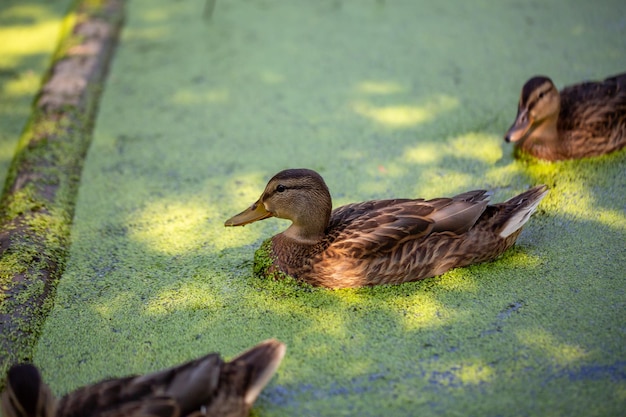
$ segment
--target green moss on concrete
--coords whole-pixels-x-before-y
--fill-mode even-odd
[[[2,292],[0,307],[0,327],[2,331],[0,361],[0,370],[2,375],[13,362],[31,360],[33,346],[41,330],[42,325],[53,304],[54,289],[64,267],[69,244],[69,234],[78,184],[85,154],[90,142],[96,99],[93,95],[97,88],[85,92],[85,99],[77,106],[65,106],[62,112],[34,109],[28,124],[19,142],[9,170],[0,203],[0,285]],[[54,59],[58,60],[66,58],[67,45],[77,45],[79,37],[66,31]],[[89,73],[94,78],[101,78],[106,67],[102,66]],[[119,25],[119,16],[109,12],[110,23]],[[103,45],[99,55],[104,59],[111,46]],[[77,23],[71,12],[65,23]],[[82,16],[89,11],[77,3]]]
[[[515,160],[501,137],[513,120],[520,88],[531,74],[547,73],[560,85],[619,72],[624,69],[624,36],[619,36],[621,3],[603,4],[543,2],[541,7],[510,2],[436,4],[431,2],[218,2],[210,22],[203,21],[197,2],[131,1],[130,18],[106,89],[81,184],[67,268],[58,288],[56,302],[34,356],[56,393],[105,377],[154,370],[215,350],[229,357],[263,339],[274,336],[288,343],[288,353],[277,375],[258,400],[257,413],[264,416],[322,415],[616,415],[624,409],[625,374],[623,334],[625,255],[623,152],[594,160],[552,164]],[[287,222],[272,218],[243,228],[223,228],[223,221],[254,202],[273,173],[288,167],[311,167],[325,176],[336,205],[373,198],[450,195],[473,188],[492,188],[494,202],[508,198],[539,182],[552,188],[512,249],[493,262],[451,271],[443,276],[397,286],[332,291],[301,286],[287,280],[266,280],[253,275],[254,253],[269,236],[287,228]]]
[[[55,195],[50,196],[46,190],[29,185],[14,193],[7,192],[3,201],[2,232],[5,236],[2,255],[0,259],[2,298],[0,305],[0,314],[3,318],[2,323],[3,337],[2,341],[3,353],[0,358],[0,367],[3,373],[13,362],[28,360],[32,354],[32,347],[53,304],[49,297],[64,265],[69,243],[69,225],[71,221],[73,205],[67,203],[72,197],[67,195],[76,189],[75,180],[66,177],[68,164],[59,165],[46,159],[43,153],[35,151],[31,153],[25,152],[22,159],[14,161],[13,167],[26,167],[29,172],[30,180],[42,187],[55,186]],[[44,181],[37,181],[38,176],[49,178],[59,183],[49,184]],[[68,182],[74,182],[73,188]],[[14,170],[13,175],[19,175]],[[9,179],[15,178],[10,174]]]

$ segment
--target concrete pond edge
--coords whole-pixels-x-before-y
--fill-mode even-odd
[[[30,117],[19,141],[9,169],[0,202],[0,374],[4,376],[13,363],[30,361],[44,322],[53,305],[56,285],[63,273],[70,245],[70,234],[76,200],[84,161],[91,142],[99,101],[124,20],[125,10],[124,0],[77,0],[71,6],[66,17],[58,46],[41,88],[34,101]],[[0,391],[3,387],[4,378],[0,378]]]

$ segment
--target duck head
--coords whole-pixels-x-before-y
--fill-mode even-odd
[[[332,203],[330,193],[322,177],[315,171],[308,169],[287,169],[276,174],[268,183],[259,199],[247,209],[227,220],[224,226],[241,226],[270,217],[274,217],[291,220],[292,224],[283,234],[304,243],[311,243],[319,240],[323,235],[329,221],[332,208]]]
[[[543,76],[535,76],[526,82],[521,92],[516,119],[505,135],[504,138],[506,142],[518,142],[531,136],[539,136],[542,130],[551,135],[556,135],[556,123],[560,109],[560,96],[558,91],[550,78]]]

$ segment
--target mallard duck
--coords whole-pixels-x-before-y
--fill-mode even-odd
[[[255,400],[278,368],[286,349],[284,344],[276,340],[267,340],[225,363],[218,354],[211,354],[179,366],[143,376],[132,376],[116,379],[109,379],[79,389],[66,395],[57,401],[42,379],[38,369],[32,364],[16,364],[8,371],[6,387],[1,396],[0,403],[3,417],[141,417],[228,416],[232,417],[247,416]]]
[[[626,72],[598,82],[586,82],[564,88],[560,93],[550,78],[543,76],[536,76],[527,81],[521,92],[516,119],[505,135],[505,142],[516,142],[516,149],[544,160],[560,160],[581,158],[601,155],[618,150],[626,146]]]
[[[285,231],[272,237],[261,249],[266,248],[270,261],[267,267],[255,268],[267,276],[284,274],[312,285],[333,288],[356,287],[383,284],[397,284],[442,274],[450,269],[493,259],[513,245],[523,226],[547,192],[547,186],[535,187],[503,203],[488,206],[488,193],[483,190],[470,191],[450,198],[377,200],[345,205],[332,211],[331,195],[323,179],[317,172],[307,169],[288,169],[278,173],[270,180],[260,198],[249,208],[226,221],[224,226],[240,226],[271,217],[288,219],[293,222]],[[265,257],[257,256],[255,262]]]

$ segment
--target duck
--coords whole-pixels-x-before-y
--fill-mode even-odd
[[[209,417],[218,416],[237,417],[248,416],[251,408],[257,397],[276,371],[286,352],[286,345],[276,339],[269,339],[240,354],[229,362],[224,362],[216,352],[177,366],[147,375],[108,379],[78,389],[57,400],[43,380],[37,367],[29,363],[21,363],[12,366],[7,373],[6,386],[0,397],[0,408],[4,417],[146,417]]]
[[[256,252],[254,269],[260,275],[276,279],[290,277],[307,284],[335,289],[402,283],[440,275],[451,269],[494,259],[514,244],[522,228],[548,191],[545,185],[536,186],[502,203],[488,205],[489,194],[484,190],[469,191],[449,198],[421,199],[397,199],[375,200],[344,205],[333,210],[329,189],[320,174],[310,169],[300,168],[283,170],[270,179],[259,199],[247,209],[227,220],[225,226],[241,226],[272,217],[291,220],[291,225],[287,229],[265,241]]]
[[[504,136],[505,141],[515,143],[516,154],[529,154],[536,158],[549,161],[576,159],[598,156],[616,151],[626,146],[626,72],[601,81],[589,81],[566,87],[559,92],[550,78],[546,76],[535,76],[529,79],[522,88],[515,120]]]

